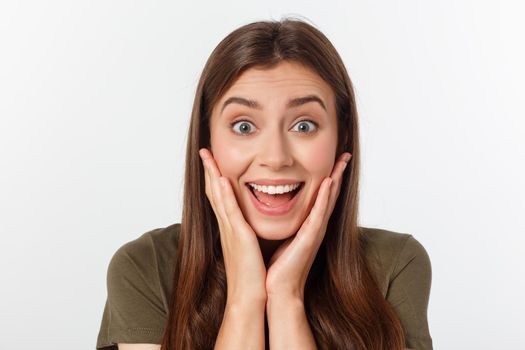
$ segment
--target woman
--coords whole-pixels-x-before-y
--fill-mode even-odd
[[[121,247],[112,258],[108,270],[108,297],[97,344],[98,349],[119,344],[119,349],[282,349],[432,349],[432,340],[428,330],[427,311],[431,281],[430,260],[424,248],[412,235],[358,226],[359,139],[357,113],[352,85],[341,58],[326,37],[311,25],[297,20],[285,19],[281,21],[256,22],[241,27],[230,34],[217,46],[206,63],[196,92],[187,147],[183,214],[181,223],[148,232]]]

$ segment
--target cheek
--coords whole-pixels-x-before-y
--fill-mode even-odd
[[[336,138],[327,137],[323,137],[310,144],[306,147],[299,149],[301,156],[301,162],[311,177],[312,180],[319,185],[323,178],[329,176],[333,169],[337,144],[336,142]]]
[[[228,147],[215,147],[211,149],[220,171],[222,175],[228,177],[231,181],[236,181],[241,172],[242,168],[241,165],[245,163],[246,156],[239,149]]]
[[[333,141],[337,138],[323,138],[316,141],[319,141],[302,151],[302,164],[304,164],[305,170],[308,173],[310,184],[306,197],[304,216],[308,215],[316,200],[319,188],[324,178],[330,176],[333,169],[337,144]]]
[[[239,178],[245,170],[248,164],[249,160],[248,152],[237,144],[228,139],[226,135],[219,135],[212,135],[211,142],[211,151],[221,174],[229,179],[236,193],[238,193],[237,189],[239,180]]]

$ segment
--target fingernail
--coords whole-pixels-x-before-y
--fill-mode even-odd
[[[344,156],[344,160],[347,164],[348,163],[351,157],[352,156],[348,153],[347,152]]]

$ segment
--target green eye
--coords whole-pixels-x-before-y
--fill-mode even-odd
[[[252,130],[252,125],[254,128],[254,125],[250,122],[246,120],[242,120],[232,123],[232,127],[235,133],[243,135],[247,135],[251,133],[250,131]]]
[[[318,126],[315,122],[308,120],[305,120],[298,122],[294,127],[293,131],[297,131],[304,133],[308,133],[313,132],[317,130]],[[298,130],[295,127],[295,126],[299,126]]]

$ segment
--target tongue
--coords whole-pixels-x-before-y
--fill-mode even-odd
[[[255,190],[253,190],[254,193],[257,199],[264,204],[272,208],[281,206],[291,200],[293,196],[291,192],[280,194],[269,194]]]

